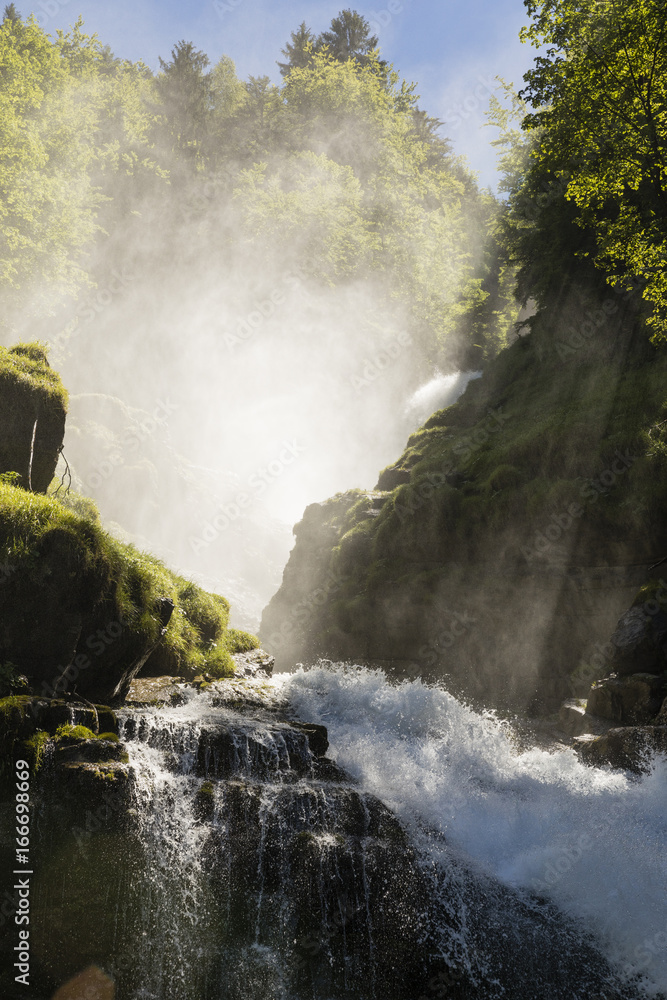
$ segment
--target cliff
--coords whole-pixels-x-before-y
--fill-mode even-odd
[[[618,295],[599,298],[570,290],[560,310],[542,311],[524,329],[524,334],[494,360],[455,405],[433,414],[411,439],[399,460],[381,473],[375,491],[352,491],[308,508],[295,530],[296,542],[280,588],[264,612],[260,634],[281,668],[319,656],[382,665],[398,675],[446,679],[449,687],[488,704],[549,710],[570,694],[586,696],[592,680],[608,672],[611,654],[605,649],[619,616],[632,602],[648,571],[667,552],[665,398],[666,354],[651,346],[642,320]]]

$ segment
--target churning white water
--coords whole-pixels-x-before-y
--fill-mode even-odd
[[[382,671],[328,664],[277,676],[274,681],[301,716],[327,725],[333,757],[397,814],[431,862],[446,866],[446,846],[472,858],[477,867],[510,885],[548,899],[591,931],[622,979],[639,974],[647,996],[658,997],[667,987],[667,760],[656,758],[652,772],[640,779],[622,772],[585,767],[572,750],[520,750],[510,727],[492,715],[473,712],[441,687],[424,685],[420,680],[391,684]]]

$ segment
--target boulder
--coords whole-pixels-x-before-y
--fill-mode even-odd
[[[8,349],[0,347],[0,473],[13,472],[18,474],[17,486],[45,494],[53,478],[64,437],[66,416],[67,396],[59,377],[50,367],[44,350],[39,344],[24,344]]]
[[[569,735],[574,736],[587,731],[585,719],[586,717],[586,702],[582,699],[569,699],[563,702],[559,711],[559,727]]]
[[[271,677],[276,659],[260,647],[246,652],[233,654],[233,659],[236,665],[235,675],[239,677],[249,677],[253,678],[258,676]]]
[[[656,606],[655,613],[650,613],[647,609],[653,610],[653,606],[649,602],[633,606],[621,616],[611,639],[614,650],[611,660],[611,670],[621,676],[625,676],[637,673],[660,673],[667,669],[667,614]]]
[[[558,718],[558,728],[563,732],[572,737],[584,734],[601,735],[611,727],[612,723],[588,712],[586,699],[577,698],[564,701],[561,706]]]
[[[650,768],[650,757],[656,753],[667,753],[667,725],[659,726],[626,727],[612,729],[602,736],[594,737],[580,737],[575,740],[575,747],[584,763],[594,766],[608,765],[639,773],[647,772]]]
[[[659,676],[648,673],[639,673],[619,678],[614,675],[595,682],[591,688],[587,703],[587,713],[616,722],[626,724],[640,724],[652,721],[659,711],[665,694],[665,675]]]

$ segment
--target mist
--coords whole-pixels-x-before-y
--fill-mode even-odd
[[[307,505],[352,487],[373,488],[380,470],[399,455],[409,434],[434,410],[456,400],[468,378],[439,373],[415,338],[408,313],[379,280],[353,280],[340,287],[325,287],[296,266],[283,267],[261,246],[224,269],[209,259],[201,226],[220,221],[213,203],[194,226],[187,220],[167,234],[149,205],[147,226],[116,234],[129,262],[107,268],[103,258],[94,268],[102,277],[59,331],[47,337],[52,363],[60,370],[72,396],[64,452],[71,469],[74,489],[96,500],[105,523],[121,537],[158,554],[174,568],[230,598],[236,623],[256,629],[262,608],[277,587],[293,541],[291,529]],[[284,261],[297,260],[301,233],[283,247]],[[160,269],[155,262],[166,245],[179,254]],[[231,237],[241,244],[242,230]]]

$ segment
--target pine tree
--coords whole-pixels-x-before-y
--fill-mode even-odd
[[[277,64],[283,77],[287,76],[293,68],[305,68],[310,64],[316,45],[315,36],[303,21],[297,31],[291,33],[291,39],[281,51],[287,59],[286,63],[277,62]]]
[[[318,47],[328,46],[331,53],[338,61],[343,62],[352,59],[364,64],[369,54],[378,47],[378,37],[370,34],[370,26],[368,21],[356,11],[345,9],[336,17],[331,22],[330,30],[323,32],[318,39]]]
[[[212,107],[212,86],[211,73],[206,71],[209,64],[208,55],[195,49],[193,43],[180,41],[172,51],[172,58],[170,62],[159,59],[162,74],[157,78],[158,91],[161,102],[163,142],[185,161],[195,164],[199,158],[207,135]]]

